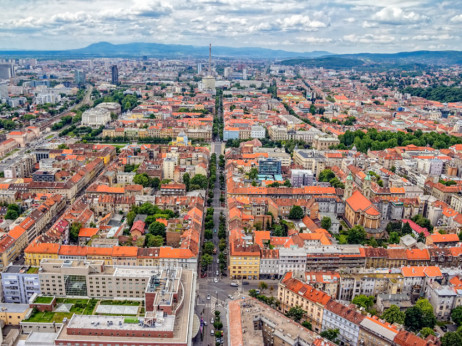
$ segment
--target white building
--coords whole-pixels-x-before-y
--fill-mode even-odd
[[[322,331],[333,329],[338,329],[339,331],[338,340],[340,344],[351,345],[358,345],[359,334],[360,330],[360,323],[364,320],[365,316],[353,309],[333,300],[331,300],[326,304],[323,315],[322,327]]]
[[[265,138],[265,128],[261,126],[257,125],[251,127],[251,138]]]
[[[279,251],[279,275],[281,276],[288,272],[304,272],[306,268],[306,261],[307,255],[305,249],[291,248],[280,248]]]
[[[110,122],[111,120],[111,116],[110,111],[104,108],[95,108],[87,110],[82,114],[82,125],[90,126],[95,127],[103,126]]]

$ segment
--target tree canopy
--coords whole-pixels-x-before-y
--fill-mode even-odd
[[[394,305],[391,305],[390,308],[386,309],[383,314],[382,317],[384,319],[389,323],[393,324],[394,323],[404,324],[405,317],[405,313],[400,310],[398,306]]]
[[[302,208],[300,206],[294,205],[291,209],[288,216],[289,219],[301,219],[304,217],[304,213]]]
[[[368,129],[366,133],[361,130],[351,131],[347,130],[344,134],[338,136],[340,143],[338,146],[339,149],[345,149],[354,147],[355,145],[358,151],[365,153],[369,150],[383,150],[389,148],[393,148],[397,146],[406,146],[412,144],[418,146],[429,146],[438,149],[447,148],[453,145],[462,143],[462,138],[451,136],[445,133],[429,132],[424,133],[420,130],[413,132],[406,132],[377,131],[377,129]]]

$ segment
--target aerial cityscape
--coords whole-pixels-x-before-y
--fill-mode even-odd
[[[117,0],[21,1],[4,0],[0,17],[0,318],[1,346],[260,346],[331,346],[335,345],[392,346],[462,346],[462,37],[462,6],[458,1],[388,0],[385,5],[366,0],[324,1],[199,1]]]

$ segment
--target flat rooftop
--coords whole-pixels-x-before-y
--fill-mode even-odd
[[[298,339],[304,340],[306,344],[311,345],[316,339],[325,340],[316,333],[307,329],[268,306],[252,298],[232,300],[228,303],[229,318],[229,324],[236,327],[230,330],[230,346],[261,346],[263,343],[263,335],[262,330],[254,330],[254,321],[259,320],[266,324],[271,326],[274,330],[273,335],[293,340]]]
[[[74,315],[66,326],[65,324],[57,337],[56,342],[78,341],[84,343],[94,343],[115,342],[115,343],[135,345],[140,343],[145,344],[161,344],[165,345],[174,344],[186,344],[190,341],[192,329],[192,323],[194,312],[195,282],[195,272],[188,270],[178,270],[177,272],[181,273],[181,283],[183,284],[184,292],[182,307],[175,316],[171,315],[163,317],[163,313],[159,312],[156,317],[160,318],[162,313],[163,322],[153,327],[140,325],[140,323],[125,323],[127,316]],[[68,334],[68,328],[90,329],[131,330],[135,331],[140,330],[147,331],[169,331],[173,330],[173,338],[141,337],[78,335],[74,335]],[[139,320],[143,321],[145,319],[140,316]]]

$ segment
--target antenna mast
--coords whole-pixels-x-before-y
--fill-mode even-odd
[[[209,72],[209,75],[212,76],[211,63],[211,42],[209,45],[209,64],[208,68]]]

